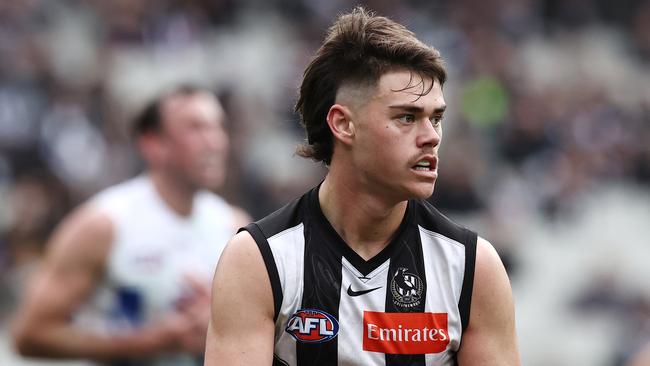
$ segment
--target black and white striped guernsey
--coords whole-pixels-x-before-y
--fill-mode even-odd
[[[404,218],[392,240],[379,254],[367,261],[354,252],[334,230],[321,211],[317,186],[298,199],[263,219],[244,228],[252,235],[260,249],[271,281],[275,310],[275,334],[274,365],[310,366],[367,365],[455,365],[462,334],[468,323],[472,291],[477,237],[475,233],[453,223],[426,201],[410,200]]]

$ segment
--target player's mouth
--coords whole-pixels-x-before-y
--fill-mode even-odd
[[[419,171],[433,171],[437,170],[437,159],[434,157],[426,157],[419,160],[418,160],[416,164],[412,166],[412,169]]]
[[[437,176],[437,158],[432,156],[428,157],[424,157],[418,160],[411,168],[413,170],[419,173],[429,175],[433,175]]]
[[[423,161],[419,162],[412,168],[418,171],[429,171],[433,170],[432,166],[431,166],[430,162],[426,161]]]

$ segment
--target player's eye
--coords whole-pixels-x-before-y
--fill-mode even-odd
[[[411,114],[403,114],[398,117],[399,121],[406,124],[410,124],[415,122],[416,120],[415,115]]]
[[[441,123],[444,117],[443,115],[437,115],[435,116],[434,116],[430,119],[433,125],[435,126],[439,126]]]

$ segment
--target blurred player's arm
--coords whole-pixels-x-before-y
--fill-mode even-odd
[[[459,366],[515,366],[521,364],[517,344],[515,325],[514,304],[511,287],[504,267],[497,253],[490,243],[479,237],[477,245],[475,272],[469,324],[463,335],[458,356]]]
[[[102,360],[106,359],[143,356],[160,349],[169,343],[170,334],[154,328],[115,337],[101,336],[90,331],[73,326],[71,320],[78,309],[87,299],[103,276],[105,263],[110,249],[112,234],[112,225],[107,216],[88,206],[83,206],[71,214],[57,229],[48,245],[43,263],[30,283],[15,320],[13,332],[16,347],[20,353],[27,356],[49,358],[85,358]]]
[[[226,247],[220,259],[213,282],[211,319],[208,329],[205,362],[205,366],[226,365],[271,365],[273,360],[274,326],[273,316],[274,314],[273,297],[269,278],[260,252],[255,242],[248,232],[244,231],[236,235]]]

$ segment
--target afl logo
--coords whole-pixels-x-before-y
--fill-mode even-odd
[[[406,272],[408,268],[401,267],[398,268],[393,277],[391,283],[391,292],[393,297],[393,301],[396,305],[408,308],[418,306],[420,303],[423,290],[423,282],[417,275]]]
[[[316,309],[301,309],[292,315],[287,324],[285,331],[293,336],[298,342],[309,343],[319,343],[328,341],[335,337],[338,333],[339,327],[338,321],[331,315],[323,311]]]

